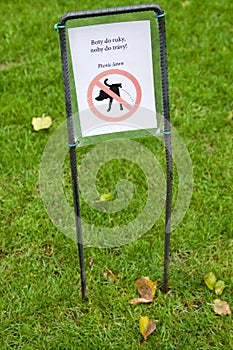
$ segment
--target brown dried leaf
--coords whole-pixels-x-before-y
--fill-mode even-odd
[[[152,302],[153,301],[153,297],[152,299],[139,298],[135,298],[131,300],[130,301],[129,303],[133,305],[133,304],[148,303]]]
[[[221,315],[230,315],[231,313],[231,311],[229,305],[226,301],[223,301],[219,299],[215,299],[214,302],[214,310],[216,314]]]
[[[105,267],[106,271],[104,273],[104,278],[107,280],[109,280],[109,276],[110,277],[116,281],[117,282],[119,282],[119,278],[107,267]]]
[[[140,331],[146,341],[148,337],[152,332],[154,332],[156,328],[156,325],[155,320],[150,320],[148,316],[143,316],[140,318],[139,325]]]
[[[109,279],[109,275],[107,271],[106,270],[103,274],[104,279],[107,280]]]
[[[93,265],[94,261],[94,257],[91,257],[89,260],[88,265],[91,267]]]
[[[4,70],[9,69],[17,65],[20,65],[20,63],[16,61],[11,62],[7,61],[0,63],[0,71]]]
[[[157,281],[151,281],[149,277],[142,277],[135,281],[136,288],[137,286],[138,291],[142,298],[144,298],[148,300],[153,300],[153,299],[155,295],[157,285]]]

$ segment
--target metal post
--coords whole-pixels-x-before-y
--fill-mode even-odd
[[[172,200],[172,157],[171,134],[170,117],[169,104],[168,81],[167,67],[166,50],[166,37],[165,22],[164,13],[157,16],[159,25],[160,47],[161,70],[162,80],[162,92],[163,104],[164,126],[164,136],[165,142],[166,162],[167,182],[166,193],[166,204],[165,225],[164,248],[164,274],[163,287],[162,289],[164,293],[168,292],[169,267],[170,255],[170,242],[171,222]]]
[[[66,46],[66,37],[65,28],[64,26],[59,29],[60,41],[60,46],[62,62],[62,68],[64,84],[64,88],[66,108],[67,121],[68,135],[68,145],[70,149],[70,161],[72,182],[74,209],[76,227],[76,231],[78,250],[80,269],[81,280],[82,298],[87,300],[86,277],[85,267],[84,260],[84,254],[82,234],[81,216],[80,207],[80,203],[78,187],[78,177],[76,159],[76,143],[74,129],[72,113],[72,107],[70,87],[70,80],[68,62],[68,58]]]

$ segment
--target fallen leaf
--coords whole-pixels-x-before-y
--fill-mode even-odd
[[[214,302],[214,310],[216,314],[221,315],[230,315],[231,313],[231,311],[229,305],[226,301],[223,301],[219,299],[215,299]]]
[[[111,193],[105,193],[107,194],[102,194],[100,197],[100,201],[110,201],[114,199],[115,195]]]
[[[136,288],[137,286],[138,291],[142,298],[149,299],[149,300],[154,298],[156,290],[157,285],[157,281],[151,281],[149,277],[142,277],[135,281]]]
[[[183,2],[182,3],[182,7],[185,8],[189,6],[190,5],[190,1],[185,1]]]
[[[106,270],[103,274],[103,276],[105,280],[109,280],[109,275],[107,271]]]
[[[53,255],[54,249],[53,247],[46,243],[42,243],[41,247],[43,250],[43,254],[44,256],[48,256],[51,257]]]
[[[133,304],[148,303],[152,302],[153,298],[151,299],[139,298],[135,298],[129,301],[131,302],[128,303]]]
[[[48,129],[52,124],[52,120],[50,116],[45,116],[45,114],[43,114],[42,117],[38,118],[33,118],[32,120],[32,124],[35,131],[38,131],[44,129]]]
[[[223,291],[227,286],[226,286],[224,281],[219,280],[215,285],[215,293],[218,295],[222,295]]]
[[[207,286],[210,290],[214,290],[215,285],[217,280],[215,274],[212,272],[210,272],[204,276],[204,281]]]
[[[146,341],[148,337],[152,332],[154,332],[156,328],[156,325],[155,320],[150,320],[148,316],[142,316],[139,321],[139,325],[140,331]]]
[[[91,267],[93,265],[94,261],[94,257],[91,257],[88,263],[89,266]]]
[[[10,68],[20,64],[19,62],[15,61],[11,62],[13,61],[10,62],[6,61],[2,63],[0,63],[0,71],[8,69],[10,69]]]
[[[97,198],[95,202],[98,203],[103,202],[107,202],[111,201],[115,198],[115,194],[111,193],[104,193],[106,194],[102,194],[98,199]]]
[[[129,301],[130,304],[149,303],[153,301],[155,294],[157,285],[157,281],[151,281],[149,277],[141,277],[135,281],[135,284],[141,297],[142,298],[135,298]]]
[[[117,282],[119,282],[119,278],[107,267],[105,267],[106,270],[103,275],[105,276],[103,277],[107,280],[109,280],[109,276],[110,277],[116,281]]]
[[[226,121],[229,122],[231,122],[233,119],[233,111],[230,111]]]

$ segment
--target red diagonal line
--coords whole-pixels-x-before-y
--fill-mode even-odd
[[[96,85],[105,92],[118,102],[125,106],[128,110],[130,110],[135,107],[133,106],[132,106],[126,101],[119,96],[113,92],[99,81],[96,81]]]

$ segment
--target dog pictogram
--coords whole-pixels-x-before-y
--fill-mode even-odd
[[[107,111],[108,113],[111,109],[113,101],[113,97],[108,94],[108,93],[103,90],[100,90],[99,94],[95,99],[95,100],[100,101],[102,101],[106,99],[109,99],[109,105]],[[104,81],[104,83],[109,89],[111,91],[116,94],[116,95],[120,97],[120,88],[122,88],[122,84],[120,83],[116,83],[110,84],[106,81],[108,81],[108,79],[107,77]],[[121,102],[120,105],[120,110],[123,110],[123,106]]]
[[[111,69],[100,73],[92,80],[88,88],[87,93],[87,99],[90,109],[94,115],[103,120],[107,122],[120,122],[127,119],[134,114],[140,105],[142,96],[142,93],[140,85],[137,79],[130,73],[126,71],[118,69]],[[135,99],[130,98],[131,102],[129,102],[119,94],[125,91],[122,85],[122,81],[124,81],[124,88],[127,88],[127,84],[131,86],[135,94]],[[109,112],[111,111],[112,107],[113,100],[119,103],[121,112],[123,111],[120,116],[112,116]],[[107,109],[105,113],[97,108],[99,101],[104,101],[102,100],[109,99],[109,104]],[[98,88],[98,95],[96,98],[97,92],[94,93],[94,89]],[[114,82],[111,84],[107,81]],[[104,79],[103,82],[100,80]],[[116,82],[115,84],[114,79]]]

